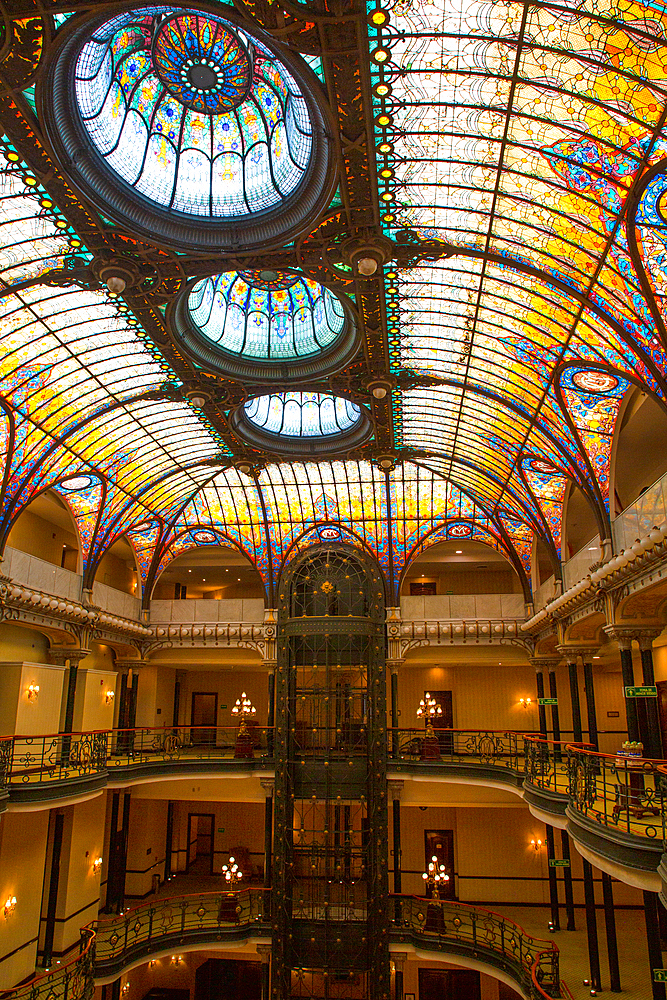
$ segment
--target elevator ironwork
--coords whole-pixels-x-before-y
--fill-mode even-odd
[[[386,693],[385,686],[384,583],[376,565],[354,549],[339,545],[309,549],[295,560],[285,572],[280,588],[278,659],[276,685],[275,806],[272,928],[272,994],[275,1000],[348,998],[352,1000],[382,1000],[389,997],[389,929],[386,773]]]

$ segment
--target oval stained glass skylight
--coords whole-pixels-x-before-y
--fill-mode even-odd
[[[343,330],[346,318],[341,302],[330,290],[308,278],[282,272],[245,272],[229,272],[199,281],[192,289],[189,296],[189,311],[192,322],[207,340],[221,349],[243,357],[274,361],[306,357],[318,353],[333,343]]]
[[[323,116],[318,111],[306,63],[288,53],[279,56],[261,30],[242,27],[236,21],[196,9],[163,6],[141,7],[98,21],[83,35],[80,29],[61,50],[52,70],[53,107],[42,101],[47,127],[67,158],[65,162],[102,198],[101,209],[133,216],[128,204],[136,202],[133,223],[142,224],[140,202],[162,214],[171,219],[171,229],[178,242],[179,214],[188,218],[179,224],[196,244],[196,219],[209,227],[292,209],[285,222],[292,225],[303,213],[303,194],[309,210],[314,207],[328,168]],[[221,243],[233,244],[234,234],[229,233]],[[206,246],[206,229],[199,236]]]
[[[257,397],[246,403],[244,407],[247,420],[266,433],[295,438],[324,437],[346,433],[361,420],[361,408],[346,398],[311,392],[284,392]]]

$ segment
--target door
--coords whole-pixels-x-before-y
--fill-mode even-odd
[[[667,760],[667,681],[657,681],[658,705],[658,709],[662,743],[662,757]]]
[[[436,716],[431,720],[433,728],[437,732],[441,753],[452,755],[453,749],[453,735],[451,731],[453,727],[453,714],[452,691],[437,691],[431,690],[424,693],[424,697],[429,693],[431,698],[435,699],[436,704],[443,710],[441,716]]]
[[[424,871],[428,871],[428,864],[435,855],[438,864],[444,864],[446,872],[450,877],[440,890],[440,899],[456,899],[454,864],[453,830],[426,830],[424,834],[425,848],[425,864]],[[426,894],[430,898],[431,894],[429,889]]]
[[[209,959],[196,969],[194,995],[196,1000],[237,1000],[241,997],[245,1000],[261,1000],[261,963],[241,960]]]
[[[418,969],[419,1000],[473,1000],[481,1000],[480,972],[461,969]]]
[[[217,717],[217,692],[193,692],[192,696],[191,717],[191,743],[215,745]]]
[[[209,875],[213,873],[214,845],[214,814],[188,814],[188,851],[186,872],[192,874]]]

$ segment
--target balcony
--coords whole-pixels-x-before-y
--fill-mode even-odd
[[[265,602],[261,599],[226,599],[214,600],[210,599],[154,600],[150,602],[150,619],[152,624],[164,623],[219,622],[240,622],[263,623]]]

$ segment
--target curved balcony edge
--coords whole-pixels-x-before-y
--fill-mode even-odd
[[[566,828],[580,854],[598,868],[628,884],[647,891],[660,892],[661,886],[659,871],[664,855],[664,846],[661,831],[655,840],[640,837],[594,823],[568,804],[565,815],[567,821]]]

